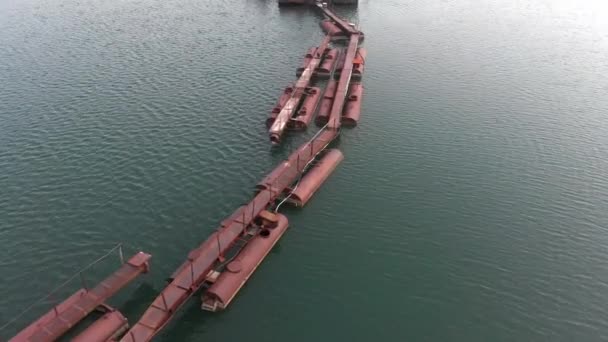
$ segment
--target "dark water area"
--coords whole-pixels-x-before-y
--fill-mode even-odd
[[[201,313],[198,300],[192,300],[156,341],[407,341],[608,341],[608,176],[608,5],[598,0],[473,1],[469,0],[391,1],[361,0],[359,7],[338,11],[362,27],[367,51],[362,119],[358,128],[343,131],[339,146],[346,158],[304,210],[287,209],[291,227],[225,313]],[[190,250],[207,237],[224,217],[250,198],[254,184],[316,130],[290,136],[281,149],[270,149],[263,121],[284,87],[293,81],[305,50],[322,40],[318,12],[305,8],[280,9],[274,0],[216,1],[141,1],[7,0],[0,2],[0,270],[0,325],[121,241],[127,255],[141,249],[152,254],[151,271],[111,301],[135,322]],[[91,284],[118,267],[117,256],[98,265],[86,278]],[[4,340],[34,317],[32,312],[0,334]],[[61,298],[80,285],[76,282],[56,295]]]

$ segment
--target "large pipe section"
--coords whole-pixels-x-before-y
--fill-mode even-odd
[[[125,332],[128,328],[128,323],[126,318],[118,311],[110,311],[97,320],[78,335],[70,341],[73,342],[102,342],[113,341]]]
[[[325,89],[317,115],[315,121],[318,126],[324,126],[328,121],[334,99],[337,86],[337,81],[333,79],[330,79]]]
[[[324,79],[329,78],[333,70],[336,63],[337,57],[338,59],[339,50],[334,48],[329,50],[325,55],[321,64],[317,69],[315,73],[315,76],[320,79]]]
[[[306,173],[290,195],[289,202],[297,206],[301,207],[305,205],[319,188],[326,180],[344,158],[342,152],[336,149],[331,149],[321,158],[319,162]]]
[[[290,86],[285,88],[277,103],[273,108],[267,120],[266,121],[266,125],[269,129],[270,128],[276,119],[277,116],[285,105],[286,103],[292,95],[293,91],[294,91],[293,87]]]
[[[363,92],[363,85],[357,82],[351,84],[349,88],[349,93],[342,117],[342,124],[345,126],[353,127],[357,125],[360,118],[362,100]]]
[[[288,227],[288,218],[281,214],[269,214],[276,217],[277,219],[263,224],[258,234],[250,240],[240,253],[230,262],[212,286],[203,294],[201,307],[205,310],[210,311],[216,311],[226,308],[266,256],[284,233]]]
[[[297,130],[302,130],[306,129],[312,120],[314,114],[317,108],[321,94],[321,90],[316,87],[312,87],[306,89],[306,97],[300,109],[298,110],[297,115],[292,122],[292,127]]]
[[[317,51],[317,47],[310,47],[304,57],[304,59],[300,67],[297,68],[296,73],[296,77],[300,77],[302,73],[306,68],[315,55],[316,51]]]
[[[316,51],[313,58],[304,70],[295,85],[295,89],[291,97],[287,101],[276,117],[269,130],[269,135],[270,141],[274,144],[278,144],[283,134],[294,114],[304,95],[305,89],[309,84],[314,72],[319,65],[322,57],[322,53],[326,50],[330,40],[330,36],[326,36]]]

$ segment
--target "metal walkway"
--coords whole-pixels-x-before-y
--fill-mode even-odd
[[[59,338],[98,307],[142,273],[146,272],[148,268],[148,261],[151,256],[143,252],[139,252],[128,261],[121,266],[121,268],[90,290],[81,289],[61,304],[57,306],[43,317],[26,328],[10,340],[10,342],[20,342],[31,341],[40,342],[53,341]]]

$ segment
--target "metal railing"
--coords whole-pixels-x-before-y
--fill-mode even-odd
[[[83,273],[92,267],[106,259],[114,252],[118,251],[121,264],[124,264],[124,259],[121,242],[119,243],[105,254],[79,270],[58,286],[53,289],[45,296],[37,300],[29,305],[22,311],[0,327],[0,332],[4,331],[7,328],[15,323],[37,306],[53,298],[54,295],[77,278],[80,278],[82,286],[85,291],[88,291],[85,281]],[[52,309],[57,317],[59,313],[57,307],[62,300],[58,300],[53,305]]]

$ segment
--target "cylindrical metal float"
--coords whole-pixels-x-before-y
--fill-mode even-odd
[[[334,39],[340,38],[344,38],[346,36],[345,35],[341,29],[334,23],[330,20],[323,20],[320,25],[325,33]]]
[[[263,226],[259,234],[252,238],[238,255],[230,262],[214,284],[202,295],[202,309],[210,311],[214,311],[225,309],[234,298],[238,292],[265,257],[287,229],[288,225],[287,217],[281,214],[275,214],[278,218],[275,226]]]
[[[329,80],[324,92],[315,121],[318,126],[322,126],[327,124],[331,109],[334,99],[337,86],[337,81],[333,79]]]
[[[346,126],[350,126],[352,127],[356,126],[360,118],[362,100],[363,92],[363,87],[361,83],[356,82],[351,84],[349,88],[349,92],[343,113],[342,118],[342,124]]]
[[[285,171],[291,167],[290,161],[285,161],[281,163],[274,169],[261,181],[256,185],[256,189],[259,191],[265,190],[272,189],[276,181]]]
[[[291,96],[293,92],[294,88],[290,86],[285,88],[276,105],[275,105],[266,121],[266,124],[267,128],[270,128],[274,122],[278,114],[289,99]]]
[[[114,340],[125,332],[128,328],[128,320],[118,311],[112,311],[105,314],[93,323],[77,336],[70,341],[75,342],[105,342],[110,340]]]
[[[353,68],[351,78],[354,80],[361,80],[363,74],[365,62],[366,54],[366,49],[364,48],[358,48],[355,57],[353,61]]]
[[[328,78],[333,70],[335,64],[339,53],[339,49],[330,49],[328,53],[325,56],[322,63],[316,70],[315,75],[319,78],[323,79]]]
[[[303,62],[300,67],[297,68],[296,73],[296,77],[300,77],[305,68],[306,68],[312,59],[317,49],[316,47],[310,47],[305,55]]]
[[[306,89],[306,97],[296,116],[292,122],[293,124],[293,128],[297,130],[303,130],[307,128],[310,123],[315,112],[321,96],[321,90],[315,86],[310,88]]]
[[[323,183],[335,169],[337,166],[344,158],[342,152],[336,149],[330,149],[320,160],[317,165],[316,165],[308,171],[297,185],[289,198],[289,202],[297,206],[304,206]]]

